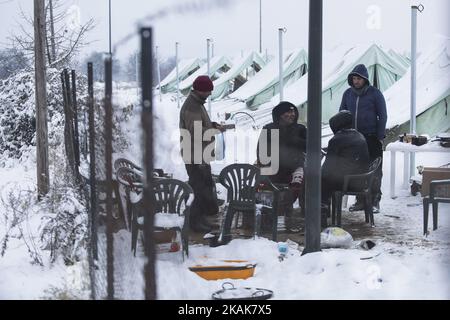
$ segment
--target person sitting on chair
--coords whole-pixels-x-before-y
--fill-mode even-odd
[[[334,191],[342,190],[345,175],[365,173],[368,169],[369,163],[369,153],[367,143],[363,135],[352,128],[353,117],[349,111],[344,110],[339,112],[329,120],[329,124],[334,134],[328,144],[326,157],[322,169],[322,228],[327,226],[326,220],[328,216],[330,200]]]
[[[299,116],[298,110],[295,105],[289,102],[280,102],[272,111],[273,122],[264,126],[258,141],[257,152],[257,165],[263,167],[268,164],[263,162],[261,158],[267,156],[259,152],[265,153],[261,149],[261,144],[266,141],[268,157],[278,156],[279,165],[278,171],[270,175],[271,182],[277,184],[289,184],[293,204],[299,198],[301,210],[304,210],[304,173],[303,169],[305,160],[307,130],[304,125],[297,123]],[[292,208],[287,208],[286,217],[286,227],[288,230],[295,231],[299,229],[294,222],[294,218],[291,219],[292,213]],[[270,154],[272,149],[274,130],[278,130],[279,137],[279,141],[275,141],[279,144],[279,155],[274,155]]]

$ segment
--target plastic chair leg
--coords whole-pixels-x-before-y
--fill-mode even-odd
[[[428,199],[424,198],[423,201],[423,224],[423,234],[426,235],[428,230],[428,225],[429,207],[429,203]]]
[[[225,218],[221,232],[220,239],[221,237],[221,242],[226,243],[230,240],[231,234],[231,228],[235,211],[231,206],[229,206],[226,212]]]
[[[432,202],[433,218],[433,230],[436,230],[438,227],[438,203],[434,201]]]
[[[366,223],[370,223],[370,213],[372,210],[372,203],[370,194],[366,194],[368,195],[365,195],[365,202],[364,206],[365,216],[365,221]]]

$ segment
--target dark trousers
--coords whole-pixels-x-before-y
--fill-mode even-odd
[[[383,160],[383,146],[382,144],[375,135],[365,135],[365,137],[368,147],[369,152],[370,162],[373,162],[376,158],[381,157]],[[374,203],[380,201],[382,196],[381,187],[383,173],[382,172],[382,161],[380,165],[377,171],[376,170],[372,188],[372,198]]]
[[[194,224],[200,218],[205,216],[218,214],[219,210],[215,193],[215,186],[212,177],[210,165],[202,164],[203,165],[193,164],[185,164],[189,180],[189,184],[193,189],[195,198],[191,206],[190,213],[190,221]]]

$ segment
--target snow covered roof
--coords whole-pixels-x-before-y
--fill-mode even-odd
[[[238,58],[233,61],[233,67],[216,80],[214,82],[214,90],[211,97],[212,99],[216,99],[226,95],[229,88],[229,82],[235,78],[242,73],[246,69],[254,64],[261,68],[263,68],[266,64],[263,58],[257,52],[251,52],[242,58]]]
[[[193,72],[200,68],[204,64],[201,60],[197,58],[189,59],[181,60],[178,65],[179,75],[180,82],[186,78]],[[163,93],[170,92],[176,90],[176,66],[172,71],[161,83],[161,88]]]
[[[347,79],[349,74],[357,64],[365,64],[369,72],[369,79],[373,85],[375,79],[378,87],[382,92],[389,87],[398,79],[404,75],[407,68],[378,46],[374,44],[370,45],[358,45],[347,49],[341,46],[330,52],[325,53],[323,57],[323,75],[322,90],[323,94],[322,98],[323,120],[326,121],[338,110],[341,98],[343,93],[348,87]],[[306,74],[291,85],[286,87],[284,91],[284,100],[288,101],[298,106],[307,102],[308,86],[308,77]],[[277,104],[279,101],[279,93],[271,99],[272,104]]]
[[[416,114],[419,115],[424,112],[450,95],[450,38],[442,36],[443,37],[436,37],[432,46],[417,59],[416,108]],[[387,128],[391,128],[397,125],[410,121],[410,107],[411,70],[409,69],[402,79],[401,79],[384,93],[388,110],[388,115]]]
[[[192,86],[196,78],[201,75],[208,75],[207,64],[205,64],[196,71],[190,75],[180,83],[180,90],[183,94],[187,94]],[[223,68],[228,69],[232,67],[232,62],[227,57],[223,56],[216,56],[211,59],[210,64],[210,74],[213,75],[218,71]]]
[[[244,101],[250,106],[260,104],[270,100],[270,98],[278,92],[277,84],[279,83],[279,63],[277,59],[274,59],[259,72],[250,80],[232,94],[229,97],[243,101]],[[308,60],[306,52],[302,49],[298,49],[288,53],[284,58],[283,75],[285,80],[289,80],[294,75],[298,78],[304,73],[299,72],[302,67],[306,66]]]

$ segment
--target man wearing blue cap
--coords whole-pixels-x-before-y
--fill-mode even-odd
[[[383,94],[376,88],[370,84],[367,68],[362,64],[358,64],[348,76],[348,82],[351,87],[344,92],[340,108],[340,111],[345,110],[350,111],[353,117],[353,128],[363,134],[367,142],[370,158],[370,162],[383,155],[383,140],[385,136],[387,118],[386,103]],[[372,187],[373,192],[372,196],[374,213],[379,213],[379,203],[381,199],[381,194],[382,166],[380,166],[375,175],[374,183]],[[354,211],[363,210],[364,206],[362,199],[357,199],[356,203],[348,209]]]

